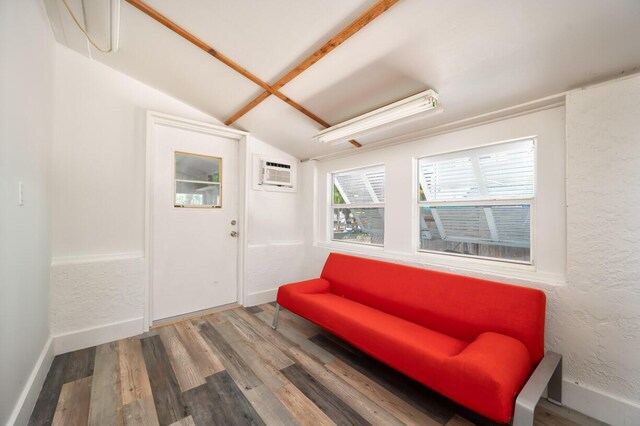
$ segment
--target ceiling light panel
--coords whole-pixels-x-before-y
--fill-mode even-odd
[[[419,118],[422,114],[429,111],[436,110],[439,106],[439,101],[438,94],[432,90],[427,90],[367,113],[321,131],[315,137],[319,142],[333,144],[344,142],[383,127],[387,127],[406,122],[409,119]]]

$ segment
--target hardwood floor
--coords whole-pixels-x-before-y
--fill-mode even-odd
[[[238,308],[156,328],[143,335],[57,356],[54,360],[30,420],[30,425],[231,425],[396,425],[408,424],[458,426],[494,424],[433,392],[306,321],[286,311],[282,312],[277,332],[269,328],[275,306],[268,304],[245,309]],[[564,408],[557,408],[542,402],[536,413],[536,424],[541,426],[580,425],[596,425],[600,423]]]

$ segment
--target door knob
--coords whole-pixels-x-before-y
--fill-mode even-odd
[[[230,236],[235,237],[239,236],[238,235],[238,232],[236,231],[231,231],[230,234]]]

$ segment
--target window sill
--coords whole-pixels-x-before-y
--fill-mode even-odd
[[[390,251],[380,246],[370,246],[358,244],[348,244],[332,242],[318,242],[315,246],[344,254],[360,255],[378,260],[389,261],[422,268],[427,268],[450,273],[515,284],[547,286],[566,286],[566,277],[562,274],[552,273],[536,270],[535,266],[480,259],[460,258],[452,256],[421,252],[411,253]]]

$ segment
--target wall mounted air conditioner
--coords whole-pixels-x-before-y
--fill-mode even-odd
[[[288,163],[265,160],[263,159],[261,163],[260,185],[267,185],[292,188],[293,186],[294,174],[292,168],[292,164]]]

